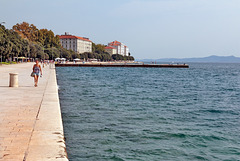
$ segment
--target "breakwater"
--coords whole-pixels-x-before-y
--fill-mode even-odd
[[[144,68],[189,68],[189,65],[187,64],[104,64],[98,63],[100,64],[57,64],[54,66],[59,67],[122,67],[141,68],[139,67]]]

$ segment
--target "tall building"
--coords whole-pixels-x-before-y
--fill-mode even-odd
[[[115,41],[108,43],[108,47],[112,47],[116,49],[117,49],[117,54],[123,55],[124,56],[128,56],[129,52],[129,48],[124,44],[118,41]]]
[[[70,50],[70,49],[76,52],[81,53],[88,52],[92,52],[92,41],[88,39],[90,38],[88,38],[75,36],[73,35],[68,34],[70,33],[65,32],[65,35],[61,35],[59,36],[60,40],[60,42],[63,48]]]

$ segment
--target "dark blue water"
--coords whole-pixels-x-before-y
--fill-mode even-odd
[[[138,68],[107,68],[61,67],[57,68],[57,75],[64,127],[65,134],[69,159],[73,161],[99,161],[103,160],[118,161],[142,161],[175,160],[230,160],[232,161],[240,159],[240,64],[190,64],[190,69]]]

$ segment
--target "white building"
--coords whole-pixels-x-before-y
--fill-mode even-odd
[[[92,41],[87,38],[83,37],[80,37],[68,34],[69,33],[65,33],[65,35],[60,35],[59,38],[60,38],[60,42],[63,48],[70,50],[70,49],[76,52],[81,53],[88,52],[92,52]]]
[[[111,55],[116,54],[117,54],[117,49],[116,48],[107,46],[106,48],[105,46],[105,51]]]
[[[124,54],[125,52],[126,56],[129,56],[129,52],[130,54],[129,49],[126,45],[124,48]]]
[[[128,56],[129,52],[129,48],[124,44],[118,41],[115,41],[108,43],[108,47],[112,47],[116,49],[117,49],[117,54],[123,55],[124,56]]]

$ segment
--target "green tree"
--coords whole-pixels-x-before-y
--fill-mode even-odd
[[[80,58],[80,55],[77,53],[71,50],[70,49],[71,57],[72,61],[73,59]]]
[[[60,50],[60,57],[62,58],[71,59],[71,52],[70,54],[69,50],[62,48]]]
[[[29,46],[30,50],[30,57],[32,58],[36,58],[37,56],[38,50],[37,46],[39,45],[33,42],[30,42]]]
[[[112,57],[112,59],[117,61],[125,59],[124,58],[122,55],[118,54],[113,54]]]
[[[58,48],[52,47],[53,48],[49,48],[45,49],[45,54],[46,52],[49,56],[49,58],[54,60],[56,58],[60,57],[60,50]]]

